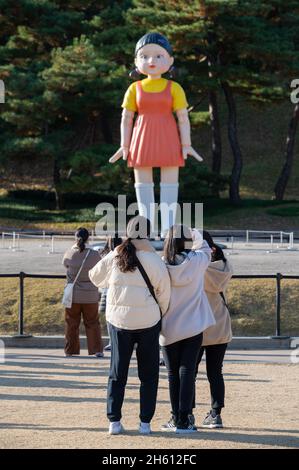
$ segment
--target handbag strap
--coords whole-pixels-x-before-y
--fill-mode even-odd
[[[145,281],[150,292],[159,307],[160,311],[161,318],[162,316],[162,312],[155,294],[154,289],[146,272],[138,258],[137,257],[136,264],[137,262],[137,266],[144,280]]]
[[[225,297],[223,292],[221,292],[219,293],[224,303],[225,307],[229,310]]]
[[[78,279],[84,265],[87,258],[91,251],[90,248],[87,252],[81,265],[79,271],[78,271],[74,281],[73,280],[73,285],[75,285],[75,284]]]

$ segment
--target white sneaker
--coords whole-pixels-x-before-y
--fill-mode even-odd
[[[140,422],[139,428],[139,432],[140,434],[144,434],[145,435],[150,434],[152,433],[150,425],[150,423],[148,423]]]
[[[117,422],[110,422],[109,429],[109,431],[108,431],[110,435],[115,435],[120,434],[125,431],[120,421],[115,421]]]

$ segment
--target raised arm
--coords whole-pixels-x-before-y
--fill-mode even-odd
[[[109,274],[108,263],[110,259],[113,255],[113,252],[110,252],[103,258],[90,270],[89,271],[89,278],[90,280],[96,287],[101,288],[106,288],[108,287],[109,279]]]
[[[168,308],[170,299],[171,291],[171,287],[169,274],[165,265],[162,261],[156,269],[156,276],[154,285],[153,285],[157,299],[163,315],[165,314]]]
[[[124,108],[122,112],[121,125],[120,129],[121,133],[121,142],[120,147],[117,151],[109,160],[110,163],[113,163],[121,158],[127,160],[131,138],[133,124],[134,112]]]
[[[189,118],[187,109],[185,108],[177,111],[176,112],[178,120],[178,124],[179,128],[181,141],[182,151],[184,159],[187,159],[188,155],[192,156],[200,162],[204,159],[192,148],[191,141],[191,131]]]

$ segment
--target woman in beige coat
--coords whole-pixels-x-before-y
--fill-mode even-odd
[[[209,428],[222,428],[223,426],[221,415],[221,410],[224,406],[225,388],[222,372],[223,361],[227,346],[232,338],[231,321],[224,294],[227,285],[233,274],[232,267],[226,259],[221,248],[215,244],[212,238],[208,232],[203,231],[203,237],[207,242],[212,251],[211,263],[205,273],[204,289],[207,296],[215,318],[216,324],[206,329],[203,334],[203,340],[198,359],[197,370],[205,350],[207,376],[210,384],[211,402],[211,409],[204,420],[202,426]],[[193,409],[195,406],[195,388],[194,391],[194,396]]]
[[[129,221],[127,228],[127,239],[113,251],[107,254],[89,273],[90,280],[99,288],[108,288],[107,296],[106,317],[108,323],[111,342],[111,357],[107,396],[107,416],[110,422],[109,434],[121,434],[124,430],[121,422],[122,414],[122,408],[130,362],[135,343],[137,345],[136,352],[138,375],[140,382],[140,417],[139,433],[144,434],[151,434],[150,423],[155,411],[159,374],[159,338],[161,315],[165,314],[170,300],[170,279],[165,265],[160,256],[155,252],[148,239],[151,229],[149,220],[141,216],[137,216]],[[147,274],[152,286],[157,302],[153,297],[138,267],[139,261]]]

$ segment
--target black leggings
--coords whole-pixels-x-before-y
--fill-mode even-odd
[[[159,373],[159,342],[160,322],[151,328],[139,330],[126,330],[118,328],[111,324],[109,325],[109,329],[111,344],[111,356],[107,395],[107,417],[111,422],[120,420],[122,416],[121,412],[123,403],[130,361],[134,348],[134,344],[137,344],[136,355],[137,361],[138,375],[140,382],[140,420],[146,423],[150,422],[155,412]]]
[[[215,410],[220,413],[222,408],[224,407],[225,389],[224,381],[222,373],[223,362],[225,354],[227,347],[227,343],[222,344],[212,345],[201,347],[199,353],[197,363],[195,376],[193,408],[195,408],[195,402],[196,378],[198,371],[198,367],[201,361],[204,352],[205,350],[206,356],[206,367],[207,375],[209,382],[210,386],[211,402],[211,408]]]
[[[172,413],[176,421],[183,423],[187,422],[188,416],[192,411],[193,390],[194,386],[194,379],[198,357],[202,341],[202,333],[193,337],[182,340],[164,347],[162,347],[163,356],[168,373],[170,399],[172,408]]]

